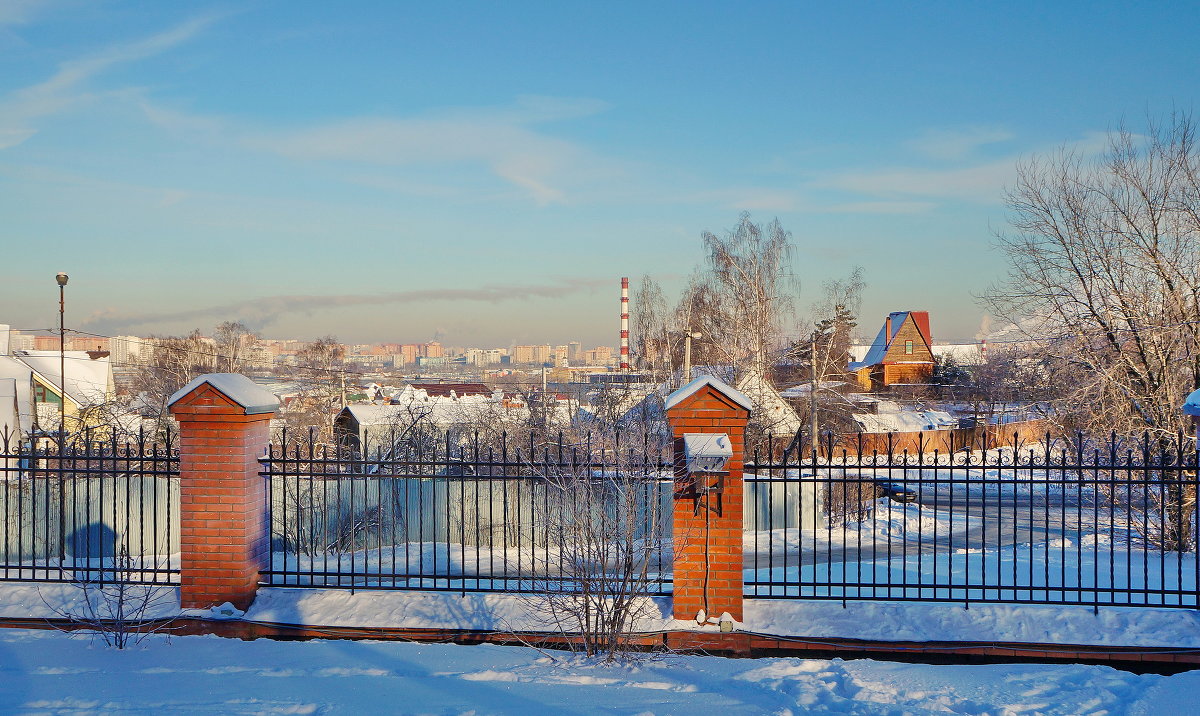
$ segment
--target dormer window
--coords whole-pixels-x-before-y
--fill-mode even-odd
[[[909,340],[905,342],[905,354],[909,355],[913,354],[913,341]]]

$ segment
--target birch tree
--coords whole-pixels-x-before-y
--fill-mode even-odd
[[[739,373],[754,372],[766,376],[780,347],[783,327],[793,308],[792,293],[795,283],[791,276],[792,238],[777,219],[764,226],[753,222],[749,213],[742,213],[735,227],[721,236],[708,232],[702,234],[707,264],[685,293],[683,307],[688,312],[686,329],[702,332],[701,343]]]

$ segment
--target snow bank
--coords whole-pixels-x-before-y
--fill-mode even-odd
[[[232,640],[213,637],[150,637],[137,648],[119,652],[90,645],[87,640],[47,631],[0,630],[0,713],[287,713],[358,714],[367,713],[526,714],[591,713],[654,714],[720,713],[724,716],[771,713],[894,714],[1173,714],[1193,711],[1193,695],[1200,687],[1200,671],[1171,676],[1135,675],[1100,666],[1035,664],[959,666],[787,658],[743,659],[674,656],[635,664],[610,665],[562,654],[552,657],[527,648],[390,642]]]

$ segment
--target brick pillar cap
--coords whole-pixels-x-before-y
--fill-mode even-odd
[[[670,410],[685,401],[685,400],[705,387],[710,387],[733,402],[749,411],[753,410],[753,402],[746,395],[711,375],[703,375],[693,380],[668,396],[664,402],[664,410]]]
[[[279,397],[255,383],[244,375],[233,373],[213,373],[198,376],[172,395],[168,403],[168,408],[172,408],[189,395],[207,385],[214,389],[230,401],[243,408],[245,414],[274,413],[280,404]]]

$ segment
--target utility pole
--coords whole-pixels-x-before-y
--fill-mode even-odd
[[[816,455],[818,444],[817,391],[818,387],[817,368],[817,352],[816,333],[814,332],[810,337],[810,434],[814,456]]]
[[[550,419],[547,394],[547,376],[545,363],[543,364],[541,372],[541,405],[543,416],[543,426],[544,430],[548,435]]]
[[[59,317],[60,341],[60,433],[59,447],[60,453],[65,447],[66,428],[65,419],[65,406],[66,398],[65,375],[65,286],[68,282],[68,276],[64,271],[56,274],[56,281],[60,290]]]

